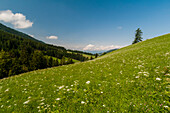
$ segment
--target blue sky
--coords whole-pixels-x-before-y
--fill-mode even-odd
[[[132,43],[136,29],[140,27],[143,32],[143,40],[147,39],[170,32],[170,0],[0,0],[0,9],[1,13],[7,13],[4,11],[10,10],[12,15],[11,20],[7,21],[0,17],[0,22],[6,25],[28,34],[33,35],[35,38],[51,44],[63,46],[67,48],[88,51],[97,51],[105,50],[128,45]],[[22,22],[27,22],[25,26],[17,23],[22,20]],[[27,17],[25,20],[23,19],[16,21],[16,17],[18,20],[20,16],[24,18],[23,16]],[[19,16],[16,16],[17,13],[23,14]],[[52,39],[48,38],[53,35]]]

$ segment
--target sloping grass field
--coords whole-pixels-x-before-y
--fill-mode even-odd
[[[15,112],[15,113],[32,112],[75,112],[79,113],[84,112],[94,112],[98,113],[103,112],[107,113],[116,112],[120,113],[121,112],[163,112],[168,113],[170,110],[169,105],[170,107],[170,91],[169,93],[170,73],[169,71],[170,67],[170,34],[169,34],[147,40],[121,49],[117,50],[91,61],[62,66],[54,68],[39,70],[18,75],[0,80],[0,113]]]

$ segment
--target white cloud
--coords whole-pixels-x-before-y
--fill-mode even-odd
[[[89,50],[93,49],[95,45],[89,44],[87,46],[82,49],[85,50]]]
[[[121,30],[123,27],[122,26],[118,26],[117,29]]]
[[[0,11],[0,20],[5,22],[8,23],[12,23],[10,24],[14,25],[15,28],[19,28],[22,29],[32,27],[33,23],[34,22],[30,22],[32,21],[26,19],[26,16],[20,13],[15,13],[15,14],[11,12],[13,11],[10,10],[3,10],[5,11]]]
[[[124,47],[122,46],[113,45],[103,46],[97,46],[90,44],[86,46],[82,49],[86,51],[88,50],[89,51],[97,51],[108,50]]]
[[[45,38],[50,39],[58,39],[58,37],[56,36],[48,36]]]

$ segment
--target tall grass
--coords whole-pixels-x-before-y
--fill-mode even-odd
[[[17,112],[65,112],[94,112],[98,113],[103,112],[134,112],[170,112],[169,104],[170,106],[169,97],[169,85],[170,81],[169,77],[170,75],[169,71],[170,59],[170,34],[168,34],[141,42],[115,51],[98,58],[94,60],[81,63],[79,63],[52,68],[34,71],[0,80],[0,112]]]

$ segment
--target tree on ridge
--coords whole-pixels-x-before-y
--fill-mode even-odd
[[[140,29],[139,27],[136,31],[135,38],[133,42],[131,43],[133,44],[137,43],[141,41],[142,41],[142,37],[141,37],[143,33]]]

